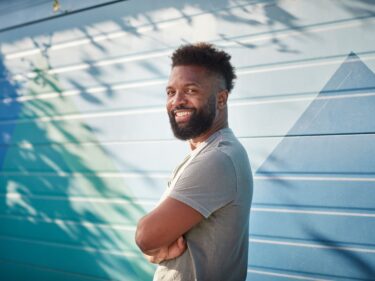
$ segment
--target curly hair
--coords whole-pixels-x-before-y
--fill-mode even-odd
[[[234,79],[236,79],[235,68],[231,65],[230,60],[231,56],[227,53],[223,51],[218,49],[211,44],[202,42],[200,43],[183,45],[176,49],[172,55],[172,68],[176,66],[187,65],[195,65],[204,67],[208,70],[216,74],[218,74],[225,80],[226,88],[229,92],[233,89],[234,85]]]

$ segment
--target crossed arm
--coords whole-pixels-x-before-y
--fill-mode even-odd
[[[160,205],[151,212],[142,218],[138,223],[135,239],[138,246],[150,262],[155,263],[159,263],[163,261],[175,258],[181,255],[186,249],[186,241],[184,241],[183,235],[195,225],[199,223],[204,218],[199,212],[187,205],[177,200],[170,197],[167,197]]]

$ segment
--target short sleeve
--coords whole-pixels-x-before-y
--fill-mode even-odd
[[[236,198],[237,184],[236,172],[232,161],[228,155],[218,149],[214,149],[200,154],[187,166],[171,191],[169,196],[186,204],[198,211],[207,219],[212,213],[231,202]]]

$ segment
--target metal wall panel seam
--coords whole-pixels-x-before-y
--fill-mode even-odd
[[[7,193],[1,193],[0,197],[4,197],[8,200],[20,200],[23,198],[27,198],[32,200],[49,201],[65,201],[83,203],[108,204],[119,205],[148,205],[153,206],[157,204],[158,200],[154,199],[147,199],[149,200],[133,198],[129,199],[117,198],[107,198],[99,197],[81,196],[83,197],[76,196],[72,196],[42,195],[34,195],[24,194],[13,192],[9,192]],[[254,207],[258,204],[255,201],[251,210],[253,212],[287,213],[292,214],[309,214],[313,215],[336,216],[356,217],[360,217],[375,218],[375,213],[340,211],[306,210],[300,209],[276,208]]]
[[[250,243],[267,244],[286,246],[295,247],[311,248],[318,249],[338,250],[342,251],[355,252],[374,254],[375,254],[375,249],[364,248],[360,248],[343,246],[334,246],[318,244],[306,243],[301,243],[289,242],[273,240],[264,239],[260,239],[250,238],[249,241]]]
[[[126,140],[114,141],[116,140],[103,141],[97,142],[99,141],[73,141],[57,142],[53,142],[37,143],[35,144],[24,141],[20,143],[12,143],[8,144],[0,143],[0,148],[5,147],[17,147],[25,149],[30,149],[34,147],[49,146],[58,146],[73,145],[78,144],[81,146],[104,146],[113,145],[136,144],[160,144],[168,142],[173,143],[178,143],[181,141],[174,139],[137,139],[135,140]],[[1,170],[0,173],[1,176]]]
[[[78,171],[73,172],[65,171],[47,172],[19,171],[20,172],[8,171],[4,171],[4,170],[0,172],[0,176],[15,176],[46,177],[50,177],[48,176],[55,177],[55,176],[62,177],[88,177],[111,178],[144,178],[145,176],[155,178],[168,178],[170,175],[170,173],[154,172],[149,172],[145,171],[139,172],[98,172],[76,172]]]
[[[48,242],[36,240],[18,238],[0,235],[0,240],[8,240],[19,242],[27,243],[31,244],[42,245],[50,247],[55,247],[76,250],[86,252],[98,253],[102,254],[125,257],[128,258],[137,258],[141,257],[140,253],[137,251],[138,252],[132,251],[134,252],[128,251],[117,251],[100,249],[86,246],[76,246],[58,243]]]
[[[249,273],[252,273],[257,274],[271,276],[276,277],[293,279],[300,280],[322,281],[330,281],[333,279],[324,279],[312,277],[308,277],[300,275],[288,274],[280,273],[276,273],[267,271],[259,270],[255,270],[250,268],[246,271]]]
[[[79,226],[87,228],[91,228],[119,230],[129,232],[135,232],[136,228],[136,224],[131,226],[129,225],[113,224],[106,224],[97,222],[81,221],[75,221],[64,219],[55,219],[48,217],[39,217],[31,216],[23,215],[25,216],[18,215],[14,215],[8,214],[10,215],[0,215],[0,219],[12,220],[25,221],[32,223],[42,223],[58,225],[63,227],[68,226]]]
[[[171,175],[167,172],[146,172],[148,171],[140,172],[94,172],[80,172],[58,171],[54,172],[22,171],[4,171],[4,170],[0,172],[0,176],[19,176],[42,177],[79,177],[87,177],[110,178],[142,178],[146,176],[150,178],[158,178],[162,179],[167,178]],[[332,177],[326,176],[320,176],[318,172],[316,176],[299,176],[261,175],[257,174],[253,176],[254,180],[271,180],[269,181],[278,180],[303,181],[312,181],[345,182],[375,182],[375,177],[372,175],[366,176],[353,174],[355,176],[348,177],[347,174],[340,177],[336,175]]]
[[[147,200],[131,199],[115,198],[93,197],[87,196],[83,197],[75,196],[60,196],[36,195],[24,194],[13,192],[9,192],[7,193],[0,193],[0,197],[4,197],[8,200],[22,200],[22,198],[27,198],[36,200],[47,201],[58,201],[81,202],[88,203],[103,204],[126,205],[150,205],[155,206],[158,200]]]
[[[155,79],[146,81],[138,82],[129,82],[116,84],[112,85],[108,85],[107,87],[97,86],[88,88],[81,90],[76,90],[74,89],[62,91],[61,93],[51,92],[44,93],[34,96],[28,95],[24,95],[14,98],[8,98],[2,99],[2,102],[7,104],[13,101],[13,100],[22,102],[27,101],[38,99],[47,99],[61,97],[73,96],[82,94],[83,92],[92,94],[97,93],[101,93],[106,92],[109,90],[120,90],[136,88],[149,86],[156,85],[165,84],[167,81],[166,77],[162,79]]]
[[[375,218],[375,213],[367,213],[349,212],[327,211],[302,210],[291,209],[283,208],[268,208],[252,207],[250,212],[262,212],[279,213],[300,214],[318,215],[329,216],[334,216],[355,217],[360,217]]]
[[[55,269],[48,267],[43,267],[41,266],[28,263],[17,262],[12,260],[0,260],[0,263],[12,264],[21,266],[33,268],[40,271],[45,271],[49,272],[60,273],[65,275],[78,277],[83,278],[86,280],[109,281],[115,281],[112,279],[105,279],[77,273],[68,271],[64,271]]]

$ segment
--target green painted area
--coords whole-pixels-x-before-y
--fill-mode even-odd
[[[120,177],[100,177],[98,171],[119,171],[112,158],[98,142],[94,132],[83,120],[75,119],[74,122],[54,121],[39,118],[59,116],[66,111],[80,113],[78,109],[70,97],[61,97],[52,99],[34,99],[23,103],[23,107],[12,136],[12,140],[4,161],[3,168],[5,175],[0,178],[1,193],[8,193],[4,206],[0,206],[0,215],[4,215],[2,221],[0,245],[0,260],[13,262],[7,278],[25,278],[30,275],[50,280],[86,280],[86,276],[105,279],[118,280],[151,280],[155,267],[147,263],[135,245],[134,238],[135,225],[140,217],[145,214],[145,210],[133,201],[134,195],[130,193],[125,179]],[[34,68],[35,77],[29,82],[30,95],[35,96],[41,93],[61,93],[63,89],[59,86],[58,77],[48,74],[49,65],[46,58],[40,57],[41,64]],[[95,144],[83,144],[82,140],[91,140]],[[59,272],[48,272],[49,268]],[[32,267],[37,262],[38,267]],[[1,265],[6,268],[7,263]]]

